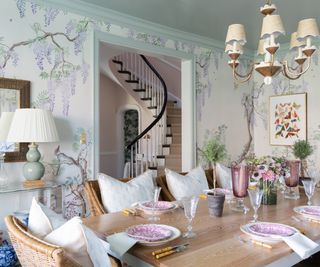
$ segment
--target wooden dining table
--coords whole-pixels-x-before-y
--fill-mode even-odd
[[[131,266],[189,267],[220,266],[248,267],[253,266],[291,266],[301,261],[301,258],[295,253],[283,242],[273,245],[272,248],[267,248],[253,244],[247,236],[240,231],[240,226],[249,222],[253,216],[253,212],[252,208],[247,214],[231,211],[230,204],[225,203],[222,217],[218,218],[209,216],[208,209],[207,200],[200,198],[195,218],[193,221],[193,227],[196,237],[191,239],[181,237],[171,242],[160,247],[148,247],[137,244],[127,252],[127,258],[132,260]],[[296,200],[284,199],[284,195],[278,192],[278,201],[277,205],[261,205],[258,212],[259,216],[258,220],[261,221],[281,223],[295,227],[304,233],[309,238],[320,244],[320,223],[310,222],[305,220],[301,221],[297,221],[297,217],[293,220],[292,216],[298,216],[293,210],[294,207],[307,204],[307,200],[303,192],[300,190],[300,199]],[[106,236],[119,232],[125,231],[130,226],[140,224],[149,223],[147,217],[143,215],[139,216],[126,215],[121,212],[117,212],[84,219],[84,223],[98,234]],[[173,212],[167,214],[161,215],[159,223],[176,227],[182,232],[186,232],[187,222],[183,209],[179,208]],[[157,260],[152,255],[152,251],[170,245],[184,244],[189,243],[186,250]],[[315,192],[313,199],[313,205],[320,205],[320,192]],[[244,202],[250,207],[248,199]]]

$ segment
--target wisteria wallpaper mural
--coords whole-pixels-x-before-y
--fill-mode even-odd
[[[0,23],[2,27],[0,35],[0,76],[4,77],[31,80],[31,102],[33,107],[50,109],[55,117],[61,141],[57,144],[45,144],[40,146],[43,156],[42,160],[46,167],[45,179],[58,181],[66,185],[65,199],[64,204],[66,217],[89,214],[83,190],[83,183],[88,179],[94,178],[92,173],[93,165],[93,142],[92,138],[93,122],[93,66],[90,65],[92,61],[93,31],[99,31],[104,32],[165,48],[182,51],[196,55],[196,73],[197,145],[201,146],[204,140],[206,132],[215,130],[221,125],[226,125],[225,137],[231,159],[237,159],[246,147],[251,147],[251,140],[248,145],[247,113],[246,106],[241,100],[245,94],[250,94],[252,83],[237,87],[230,78],[231,72],[227,64],[227,59],[222,50],[203,48],[192,43],[187,43],[141,32],[104,21],[100,21],[25,0],[2,0]],[[21,164],[12,163],[10,169],[21,169]],[[239,135],[236,142],[229,142]],[[19,177],[13,171],[12,176]],[[212,117],[212,114],[221,114],[216,116]],[[248,123],[251,125],[251,118]]]

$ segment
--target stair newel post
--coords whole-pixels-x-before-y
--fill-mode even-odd
[[[125,70],[128,70],[128,52],[125,52],[123,60],[124,65],[123,65]]]

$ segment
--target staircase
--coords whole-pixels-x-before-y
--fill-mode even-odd
[[[122,86],[129,94],[135,98],[145,111],[151,113],[153,120],[126,148],[130,149],[131,157],[130,162],[126,164],[129,168],[129,176],[134,177],[149,169],[153,170],[155,176],[164,173],[164,168],[168,168],[177,171],[181,171],[181,109],[177,105],[175,101],[168,101],[168,95],[166,85],[163,78],[151,64],[145,56],[132,53],[125,53],[114,57],[111,64],[114,64],[115,76],[118,77]]]

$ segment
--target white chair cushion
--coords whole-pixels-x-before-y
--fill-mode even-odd
[[[200,166],[190,171],[186,175],[182,175],[171,170],[165,169],[167,185],[169,190],[176,200],[180,200],[186,197],[196,196],[202,193],[204,190],[209,189],[207,179],[203,168]]]
[[[28,229],[33,234],[38,237],[42,238],[51,232],[65,223],[66,221],[63,217],[40,203],[37,202],[35,198],[33,198],[29,214]]]
[[[111,264],[108,253],[110,252],[110,247],[109,243],[97,237],[95,233],[84,225],[82,225],[83,232],[85,236],[86,240],[87,247],[87,251],[89,255],[94,266],[95,267],[107,267],[111,266]]]
[[[231,169],[223,165],[224,164],[217,163],[216,165],[216,169],[217,181],[220,187],[223,188],[231,189],[232,187]]]
[[[81,217],[74,217],[61,226],[50,233],[46,236],[45,236],[43,240],[52,244],[62,247],[71,258],[78,263],[83,266],[89,266],[87,267],[93,266],[87,251],[87,242],[83,231]]]
[[[116,179],[104,174],[98,174],[98,181],[101,193],[102,202],[105,209],[109,212],[115,212],[120,211],[125,208],[130,207],[134,203],[141,201],[145,201],[152,200],[153,196],[154,188],[154,184],[152,175],[152,171],[148,171],[125,183],[124,183]]]

